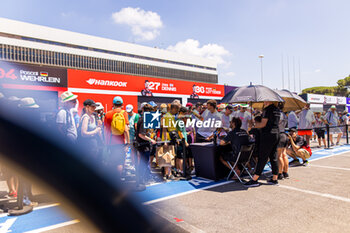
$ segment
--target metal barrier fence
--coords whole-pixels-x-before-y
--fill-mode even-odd
[[[340,132],[338,133],[345,133],[346,143],[347,144],[349,144],[349,125],[345,124],[346,125],[331,126],[327,124],[323,127],[317,127],[306,129],[295,129],[298,131],[304,131],[311,130],[316,132],[317,129],[324,129],[327,136],[327,149],[330,149],[331,147],[330,138],[331,133],[331,129],[335,128],[339,128],[340,129]],[[290,129],[286,129],[287,133],[289,130]],[[342,129],[344,129],[345,127],[345,130],[341,130]],[[333,134],[332,132],[332,136],[333,138]]]

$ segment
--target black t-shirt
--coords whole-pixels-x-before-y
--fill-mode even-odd
[[[146,136],[150,136],[146,128],[145,130],[143,122],[143,117],[140,117],[137,123],[136,138],[136,140],[139,145],[137,149],[140,150],[145,151],[149,151],[150,149],[150,142],[145,140],[140,137],[139,138],[139,134],[145,135]]]
[[[298,135],[296,138],[295,142],[294,140],[295,145],[300,147],[305,146],[307,146],[307,142],[306,141],[303,137]],[[289,143],[290,145],[290,142]]]
[[[246,145],[250,144],[249,140],[249,136],[245,130],[241,129],[237,129],[235,128],[234,130],[229,132],[227,135],[223,140],[226,142],[230,142],[232,147],[233,152],[236,156],[238,154],[241,148],[241,145]]]
[[[279,125],[280,115],[281,113],[279,109],[273,104],[271,104],[263,110],[262,118],[267,118],[268,120],[266,125],[263,129],[262,127],[262,134],[278,134],[279,132]]]

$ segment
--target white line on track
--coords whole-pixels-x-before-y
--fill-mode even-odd
[[[145,205],[147,205],[155,203],[166,200],[181,196],[197,192],[203,190],[212,188],[223,185],[234,182],[232,181],[228,181],[224,182],[212,185],[197,189],[188,191],[186,192],[176,194],[172,195],[157,199],[142,203]]]
[[[341,170],[350,171],[350,168],[346,168],[338,167],[328,166],[316,165],[312,164],[312,165],[309,166],[312,167],[316,167],[323,168],[334,169]]]
[[[145,205],[148,205],[166,200],[193,193],[203,190],[208,189],[215,187],[224,185],[230,183],[234,182],[232,181],[227,181],[222,183],[216,184],[198,189],[192,190],[185,192],[177,194],[172,195],[165,197],[153,200],[146,202],[142,203]],[[350,152],[349,150],[340,153],[330,154],[332,155],[325,156],[311,160],[308,162],[313,162],[319,160],[335,156],[345,154]],[[327,197],[330,195],[331,196],[332,196],[334,195],[326,194],[319,193],[317,194],[324,195]],[[300,190],[296,188],[294,188],[297,190]],[[337,197],[338,196],[333,196],[335,197]],[[309,191],[312,192],[314,191]],[[341,198],[343,197],[338,197]],[[270,172],[269,170],[268,172]],[[287,187],[289,187],[288,185]],[[307,191],[306,189],[305,191]],[[315,193],[317,193],[316,191]],[[345,199],[347,199],[346,197]],[[292,190],[292,187],[291,188]]]
[[[332,199],[346,202],[350,203],[350,198],[343,197],[337,196],[330,194],[326,193],[322,193],[308,190],[301,189],[289,186],[283,185],[279,185],[278,187],[287,189],[295,191],[297,191],[309,194],[323,197]]]
[[[81,221],[78,220],[73,220],[69,221],[62,223],[41,228],[30,231],[24,232],[25,233],[37,233],[46,231],[51,230],[62,227],[78,223]]]
[[[331,157],[344,154],[347,153],[349,153],[350,151],[348,151],[350,150],[339,153],[329,155],[314,159],[310,160],[309,161],[309,162],[313,162],[319,160]]]

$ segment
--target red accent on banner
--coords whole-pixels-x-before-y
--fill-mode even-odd
[[[89,71],[76,70],[68,69],[68,88],[81,88],[105,90],[124,91],[137,92],[141,94],[142,89],[145,95],[149,95],[150,93],[157,93],[185,95],[189,96],[195,92],[199,97],[203,96],[224,97],[224,85],[185,81],[177,80],[155,78],[138,76],[119,74],[106,73]]]
[[[1,85],[5,88],[14,89],[35,90],[46,91],[55,91],[62,92],[67,91],[67,88],[63,87],[59,87],[45,86],[24,85],[12,84],[7,84],[5,83]]]

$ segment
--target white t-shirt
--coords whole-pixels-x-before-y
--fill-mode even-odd
[[[230,128],[230,122],[232,118],[232,115],[231,114],[227,116],[224,114],[223,113],[221,118],[222,122],[222,127],[225,128]]]
[[[249,112],[245,111],[246,112],[238,112],[236,115],[236,117],[241,119],[242,123],[241,129],[248,130],[248,121],[251,120],[251,114]]]
[[[237,111],[233,111],[231,115],[232,115],[232,118],[236,118],[238,113],[240,112],[238,109]]]
[[[298,129],[311,129],[313,128],[312,123],[313,121],[314,123],[315,119],[314,113],[310,110],[303,109],[299,116],[299,124]]]
[[[60,124],[64,124],[67,130],[67,137],[73,140],[76,140],[77,138],[77,130],[72,112],[68,110],[61,109],[57,114],[56,123]],[[68,119],[67,120],[67,115],[70,118]],[[68,111],[68,115],[67,113]]]
[[[325,116],[325,119],[330,123],[331,123],[332,126],[337,126],[338,124],[339,117],[338,116],[337,112],[328,111]]]
[[[211,113],[208,109],[204,111],[201,116],[203,117],[203,122],[205,122],[211,119],[211,123],[213,121],[220,121],[221,123],[221,114],[216,111],[213,113]],[[216,129],[215,124],[214,122],[214,127],[200,127],[197,129],[197,133],[203,137],[207,137],[211,136]]]

